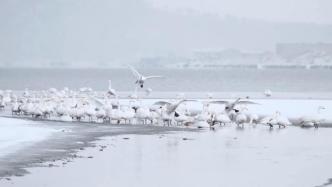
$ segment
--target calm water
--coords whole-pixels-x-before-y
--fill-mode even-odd
[[[151,80],[145,86],[151,88],[155,91],[184,91],[188,92],[195,91],[241,91],[252,92],[265,90],[267,88],[276,91],[307,92],[332,92],[332,70],[318,69],[309,70],[301,69],[267,69],[263,70],[251,69],[209,69],[199,70],[187,69],[183,70],[171,69],[142,69],[141,72],[147,75],[164,75],[165,79]],[[36,90],[46,89],[52,87],[58,88],[68,87],[72,89],[76,89],[82,87],[90,87],[96,90],[103,90],[107,89],[108,84],[107,80],[111,79],[114,88],[120,91],[130,91],[134,89],[134,84],[135,80],[129,69],[8,69],[0,69],[0,89],[22,90],[25,88]]]

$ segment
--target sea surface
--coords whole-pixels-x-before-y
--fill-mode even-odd
[[[138,69],[143,75],[161,75],[165,78],[151,80],[147,81],[145,88],[150,88],[154,91],[195,92],[261,92],[266,89],[270,89],[277,92],[332,92],[332,70],[326,69],[265,69],[261,70],[248,68],[228,68],[226,69]],[[106,90],[108,87],[108,80],[112,80],[112,87],[119,91],[132,91],[135,87],[135,78],[129,69],[0,69],[0,89],[22,90],[27,88],[31,90],[44,90],[53,87],[59,89],[66,87],[73,89],[77,89],[83,87],[90,87],[95,90]]]

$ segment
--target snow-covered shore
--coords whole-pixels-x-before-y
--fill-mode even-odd
[[[141,125],[140,126],[126,125],[112,125],[72,122],[37,121],[1,117],[0,120],[6,123],[0,123],[0,149],[0,182],[3,177],[20,176],[24,175],[28,173],[25,168],[39,166],[48,161],[61,160],[64,162],[71,162],[72,159],[77,158],[77,151],[94,145],[93,141],[97,140],[102,137],[113,136],[124,134],[154,134],[167,133],[171,131],[194,131],[189,129],[188,130],[170,127],[161,127]]]
[[[16,175],[26,175],[23,178],[11,177],[0,181],[1,186],[42,186],[46,183],[50,186],[89,186],[96,184],[108,187],[111,183],[117,186],[130,186],[137,185],[154,186],[163,180],[162,186],[201,186],[208,182],[209,186],[242,186],[248,182],[256,186],[308,186],[319,185],[328,181],[330,169],[326,164],[331,162],[330,142],[332,142],[332,128],[306,129],[291,126],[284,129],[270,129],[266,126],[256,125],[249,125],[240,129],[231,124],[217,128],[214,132],[207,129],[198,131],[187,128],[179,128],[137,124],[131,125],[124,124],[118,125],[111,125],[107,123],[55,122],[54,118],[46,121],[37,119],[28,120],[32,117],[20,117],[23,119],[0,118],[0,140],[5,140],[0,142],[0,177],[6,177]],[[297,119],[301,116],[317,114],[317,107],[322,106],[327,108],[319,115],[325,119],[323,127],[332,127],[332,100],[282,99],[252,99],[257,105],[247,105],[248,111],[261,115],[270,115],[278,111],[289,119]],[[198,111],[202,106],[202,102],[187,102],[183,107]],[[148,106],[160,99],[144,99],[139,103],[143,107]],[[224,110],[224,105],[211,105],[211,110],[220,111]],[[120,104],[128,105],[129,99],[119,99]],[[164,181],[164,175],[175,179],[170,181]],[[3,111],[1,115],[10,116],[9,111]],[[251,170],[256,167],[256,174],[252,175]],[[96,141],[104,137],[108,137],[103,141]],[[94,158],[88,160],[75,158]],[[214,180],[221,176],[223,180]],[[45,166],[53,168],[47,170]],[[31,171],[31,175],[24,174]],[[235,180],[238,176],[242,180]],[[282,181],[278,180],[282,176]],[[213,178],[209,183],[209,178]]]
[[[26,147],[42,141],[46,139],[50,136],[57,131],[51,127],[46,127],[35,121],[28,120],[14,119],[0,117],[0,158],[7,156],[9,154],[14,153]]]

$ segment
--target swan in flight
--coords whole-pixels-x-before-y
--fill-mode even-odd
[[[131,70],[136,79],[135,85],[136,84],[138,84],[142,89],[144,85],[144,83],[145,81],[149,79],[158,78],[163,78],[163,76],[144,76],[131,66],[128,67],[131,69]]]
[[[232,102],[220,100],[218,101],[211,101],[208,103],[215,104],[225,104],[225,111],[228,113],[234,110],[236,106],[236,105],[245,104],[259,104],[251,101],[241,100],[241,98],[239,98],[237,99],[236,100]]]

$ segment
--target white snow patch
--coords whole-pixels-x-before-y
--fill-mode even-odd
[[[5,156],[11,153],[13,153],[27,146],[37,142],[45,139],[52,134],[56,130],[45,127],[40,127],[36,126],[37,122],[30,121],[17,119],[5,118],[0,118],[0,158]]]

